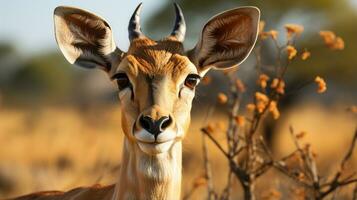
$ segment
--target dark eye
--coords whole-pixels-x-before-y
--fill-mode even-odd
[[[115,75],[112,78],[116,80],[117,82],[117,83],[119,90],[122,90],[130,86],[131,85],[128,77],[125,73],[119,73]]]
[[[195,74],[189,74],[185,80],[185,84],[184,82],[185,86],[186,86],[191,89],[194,89],[198,83],[201,78],[199,75]]]

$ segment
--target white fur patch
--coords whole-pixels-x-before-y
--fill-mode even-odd
[[[142,151],[148,154],[153,155],[154,155],[166,152],[169,150],[172,145],[174,141],[175,140],[170,140],[170,141],[162,143],[155,143],[149,144],[151,143],[146,143],[138,142],[138,145]]]
[[[143,129],[135,133],[134,134],[135,138],[140,142],[140,141],[146,143],[155,143],[153,142],[159,143],[163,143],[167,142],[176,138],[176,132],[172,130],[167,130],[159,134],[156,141],[155,140],[154,135],[150,133],[144,129]]]
[[[168,151],[172,145],[176,137],[176,132],[172,130],[169,130],[165,131],[158,135],[156,142],[154,136],[155,135],[153,135],[144,129],[143,129],[138,132],[134,134],[135,138],[137,139],[139,148],[144,152],[148,154],[159,154]]]

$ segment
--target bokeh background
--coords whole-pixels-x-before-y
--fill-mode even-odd
[[[127,30],[128,20],[139,1],[89,0],[85,1],[75,0],[31,1],[13,0],[1,2],[0,11],[0,199],[40,190],[67,190],[77,186],[113,183],[120,168],[120,161],[123,135],[120,126],[120,105],[117,99],[115,84],[109,81],[105,73],[99,70],[87,70],[69,65],[56,46],[53,30],[53,11],[56,6],[63,5],[77,6],[94,12],[105,18],[111,25],[117,45],[123,50],[127,50],[129,43]],[[305,31],[299,40],[299,48],[306,48],[313,53],[311,59],[294,63],[288,70],[288,87],[292,89],[318,75],[324,77],[328,85],[328,91],[322,95],[315,94],[313,85],[297,91],[285,100],[281,118],[269,130],[272,148],[277,155],[284,154],[292,149],[287,127],[291,124],[298,130],[309,132],[306,139],[313,147],[319,156],[318,160],[323,170],[327,172],[335,167],[336,161],[330,158],[341,156],[347,146],[356,125],[356,118],[345,112],[347,107],[357,103],[357,23],[357,0],[300,0],[296,1],[276,0],[227,0],[223,1],[211,0],[198,1],[178,0],[184,12],[188,30],[185,43],[187,49],[192,48],[197,41],[204,23],[212,16],[227,9],[245,5],[254,5],[262,10],[262,18],[266,23],[266,29],[276,29],[280,32],[279,39],[284,42],[283,25],[287,23],[296,23],[305,26]],[[203,173],[201,154],[199,128],[205,124],[205,114],[201,112],[214,104],[217,92],[227,90],[228,85],[222,72],[209,72],[213,82],[206,86],[199,86],[193,108],[193,122],[184,147],[184,173],[183,194],[189,190],[194,179]],[[143,0],[142,23],[144,33],[154,39],[159,39],[170,33],[174,20],[173,1],[155,1]],[[345,50],[334,52],[324,47],[318,35],[318,30],[332,30],[345,40]],[[227,168],[224,159],[214,147],[210,145],[211,158],[213,162],[215,186],[222,189]],[[254,60],[252,55],[240,68],[237,73],[252,91],[255,87]],[[273,45],[267,45],[263,55],[266,63],[274,62]],[[223,120],[226,111],[223,107],[219,107],[209,121]],[[258,185],[262,190],[271,186],[282,187],[282,179],[275,179],[273,183]],[[205,196],[205,192],[203,188],[195,193],[196,198]],[[351,168],[357,168],[356,155]],[[236,185],[238,196],[240,186]]]

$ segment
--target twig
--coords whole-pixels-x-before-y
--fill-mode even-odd
[[[357,128],[356,128],[351,144],[349,149],[344,157],[344,158],[341,163],[340,168],[341,169],[343,170],[344,169],[347,162],[351,157],[353,153],[353,151],[356,145],[357,139]]]
[[[218,148],[225,156],[225,157],[229,159],[231,158],[230,156],[223,148],[218,142],[211,134],[206,128],[201,128],[201,130],[207,137],[208,135],[208,137]]]
[[[214,193],[213,186],[212,175],[211,168],[208,156],[207,146],[205,138],[205,134],[202,134],[202,145],[204,161],[205,175],[205,177],[207,181],[207,192],[208,198],[209,200],[214,199]]]
[[[352,200],[357,200],[357,184],[356,182],[354,188],[353,192],[353,196]]]
[[[207,144],[206,141],[205,134],[202,134],[202,147],[203,157],[205,172],[205,177],[207,181],[207,199],[210,200],[214,199],[215,195],[214,189],[213,188],[213,184],[211,167],[210,162],[208,156]],[[207,124],[207,122],[210,116],[213,114],[215,106],[211,106],[208,110],[204,123],[205,124]]]

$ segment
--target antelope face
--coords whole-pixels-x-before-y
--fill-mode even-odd
[[[233,9],[217,15],[207,22],[203,28],[200,40],[192,50],[185,51],[182,44],[186,30],[185,23],[181,9],[175,3],[176,17],[176,22],[171,35],[159,41],[154,41],[143,35],[140,28],[139,15],[141,8],[141,3],[135,11],[129,22],[129,38],[131,43],[128,52],[124,52],[117,48],[113,39],[111,29],[105,20],[87,11],[70,7],[56,7],[54,15],[56,39],[61,51],[69,62],[87,68],[100,68],[107,72],[109,76],[118,86],[118,94],[123,112],[122,119],[123,130],[128,140],[137,145],[142,152],[153,155],[169,151],[173,144],[182,140],[189,126],[191,106],[197,84],[209,69],[224,69],[236,67],[248,56],[256,41],[259,18],[259,10],[254,7],[244,7]]]
[[[137,143],[141,150],[150,154],[154,154],[167,151],[175,141],[182,139],[190,121],[190,113],[192,100],[194,96],[194,90],[200,79],[197,69],[184,54],[181,43],[172,40],[168,40],[156,42],[146,38],[133,41],[126,56],[114,71],[112,78],[117,82],[119,90],[119,98],[122,103],[124,132],[129,139]]]

